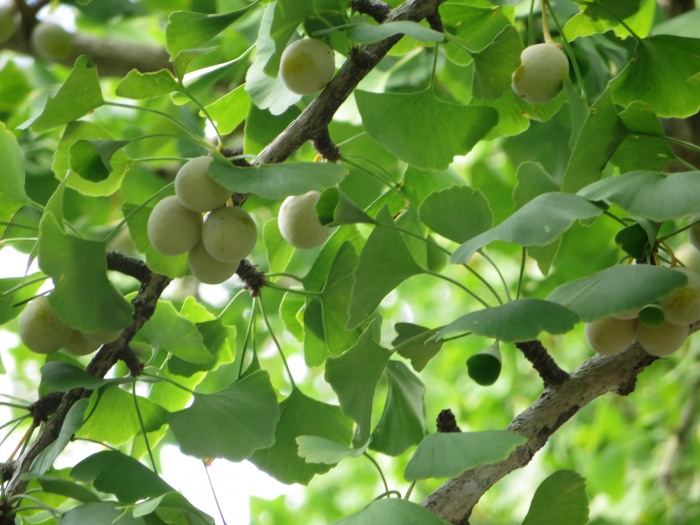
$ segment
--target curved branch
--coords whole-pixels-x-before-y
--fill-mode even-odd
[[[549,384],[535,402],[513,420],[507,429],[525,435],[528,440],[526,444],[519,447],[505,460],[468,471],[448,481],[425,499],[423,505],[449,523],[460,525],[468,524],[472,510],[482,496],[498,481],[512,471],[524,467],[560,427],[582,408],[595,399],[609,392],[627,396],[634,390],[638,374],[658,358],[647,354],[637,342],[623,353],[613,356],[596,356],[583,363],[567,379],[555,384]],[[699,322],[691,327],[691,333],[698,329]]]

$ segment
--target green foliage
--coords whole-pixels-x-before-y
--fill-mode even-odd
[[[445,477],[478,476],[451,509],[470,499],[483,501],[450,521],[533,525],[601,523],[697,523],[695,455],[684,432],[696,424],[692,401],[697,397],[696,342],[689,337],[684,361],[672,356],[648,365],[638,347],[612,359],[602,356],[576,371],[592,353],[583,336],[583,323],[639,310],[639,323],[655,327],[666,319],[658,302],[689,282],[676,265],[696,268],[698,254],[690,251],[700,207],[697,124],[700,107],[700,45],[697,9],[667,21],[654,0],[602,0],[531,3],[515,0],[387,3],[412,14],[387,21],[346,0],[151,0],[88,2],[69,0],[61,6],[75,16],[80,55],[68,67],[0,48],[0,385],[0,463],[16,458],[17,480],[1,480],[0,522],[55,524],[214,524],[214,508],[199,509],[185,497],[185,482],[159,474],[169,444],[207,464],[248,461],[282,483],[304,485],[305,499],[253,500],[255,525],[305,523],[439,525],[445,509],[416,504],[428,496],[450,499],[437,489]],[[161,255],[148,239],[148,217],[159,200],[173,194],[172,179],[188,158],[212,156],[209,176],[232,193],[227,205],[244,206],[262,235],[236,276],[215,287],[202,286],[189,271],[188,255]],[[120,337],[90,356],[32,354],[19,337],[23,306],[44,293],[61,320],[86,336]],[[510,87],[522,51],[552,36],[572,66],[563,91],[542,106],[525,102]],[[277,74],[285,47],[301,38],[323,39],[334,51],[336,76],[319,95],[300,96],[287,90]],[[635,381],[616,386],[595,375],[575,394],[554,384],[534,359],[546,391],[515,343],[535,340],[575,378],[617,360],[631,364]],[[313,214],[333,232],[323,245],[306,251],[287,244],[275,219],[284,197],[321,191]],[[520,467],[548,440],[536,466],[493,485],[507,469]],[[537,419],[547,402],[560,411],[552,428]],[[448,406],[464,432],[442,432]],[[582,402],[607,391],[626,392],[636,384],[633,395]],[[109,450],[85,449],[85,440],[102,444]],[[547,477],[535,491],[533,477]]]

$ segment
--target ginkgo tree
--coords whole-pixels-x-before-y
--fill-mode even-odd
[[[514,524],[696,523],[700,516],[693,446],[700,379],[692,358],[698,351],[692,335],[700,325],[700,258],[688,239],[700,216],[700,124],[700,11],[682,3],[641,0],[289,0],[67,1],[18,0],[0,8],[0,258],[22,260],[26,271],[0,278],[0,323],[12,342],[0,356],[2,432],[0,523],[196,524],[236,522],[232,516],[209,516],[162,478],[160,450],[170,444],[204,463],[248,461],[282,483],[307,485],[307,500],[294,510],[281,501],[253,500],[253,523]],[[100,446],[68,468],[57,464],[87,442]]]

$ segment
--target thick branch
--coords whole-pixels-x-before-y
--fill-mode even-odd
[[[381,60],[402,36],[397,35],[365,47],[357,54],[346,61],[329,84],[316,99],[311,102],[298,118],[293,121],[281,134],[262,151],[258,157],[261,163],[281,163],[306,141],[319,136],[328,125],[341,104],[347,99],[357,85]],[[410,20],[419,21],[436,13],[438,6],[446,0],[409,0],[394,10],[386,17],[386,21]]]
[[[138,44],[121,40],[99,38],[83,33],[76,33],[72,53],[65,59],[56,61],[70,67],[73,66],[77,57],[81,55],[88,55],[96,65],[101,76],[125,76],[130,70],[135,69],[145,72],[171,68],[168,53],[161,47]],[[1,47],[20,53],[36,56],[31,47],[24,31],[18,30],[12,38]]]
[[[542,379],[545,386],[552,386],[560,384],[569,379],[568,373],[561,369],[544,347],[540,341],[536,340],[521,342],[515,345],[531,363]]]
[[[625,396],[633,390],[638,374],[656,359],[642,350],[637,342],[624,353],[613,356],[596,356],[585,362],[571,374],[570,378],[558,384],[548,386],[535,403],[515,418],[507,429],[524,434],[528,440],[526,444],[518,448],[504,461],[470,470],[444,484],[424,501],[423,505],[449,523],[467,525],[473,508],[485,492],[508,473],[528,464],[536,452],[542,448],[553,433],[583,407],[595,399],[609,392],[616,392]]]

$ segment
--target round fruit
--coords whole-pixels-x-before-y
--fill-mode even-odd
[[[74,36],[59,25],[51,22],[41,22],[34,27],[30,38],[33,49],[41,56],[48,59],[59,60],[67,58],[73,50],[74,42]]]
[[[47,354],[55,351],[66,345],[70,340],[74,331],[64,323],[53,310],[46,296],[40,296],[29,302],[19,317],[19,335],[25,346],[36,353]]]
[[[612,317],[608,317],[591,322],[586,325],[585,332],[586,338],[588,342],[595,351],[603,355],[612,355],[620,353],[629,347],[634,341],[636,337],[637,327],[637,322],[635,319],[629,320],[623,320]]]
[[[315,93],[325,87],[332,78],[335,70],[335,63],[333,50],[322,41],[314,39],[302,39],[294,42],[285,49],[281,57],[280,68],[280,75],[283,82],[288,89],[297,94],[303,95]]]
[[[249,214],[241,208],[236,206],[222,208],[212,212],[206,217],[202,232],[202,242],[209,255],[222,262],[232,263],[240,261],[250,254],[255,245],[257,238],[257,229],[255,223]]]
[[[69,353],[76,356],[82,356],[90,354],[96,351],[101,345],[97,343],[88,340],[84,335],[84,334],[77,330],[73,330],[72,338],[62,347]]]
[[[688,284],[682,288],[674,290],[668,297],[659,301],[660,305],[664,311],[666,320],[671,323],[679,325],[688,325],[696,321],[700,320],[700,275],[687,268],[676,268],[676,270],[681,272],[688,276]]]
[[[297,248],[308,249],[318,247],[326,241],[332,232],[330,228],[322,225],[315,210],[315,206],[320,197],[319,191],[311,191],[303,195],[287,197],[279,209],[278,226],[281,234],[288,243]]]
[[[639,324],[637,331],[637,337],[641,345],[647,353],[660,357],[668,355],[679,349],[689,334],[689,327],[686,325],[682,326],[666,322],[658,326],[650,326]]]
[[[213,159],[206,156],[200,156],[192,159],[183,165],[178,172],[175,179],[175,192],[183,206],[193,211],[200,212],[206,212],[224,206],[231,192],[213,180],[208,173],[209,166]]]
[[[164,255],[176,255],[187,252],[200,240],[202,229],[202,215],[185,208],[176,196],[169,196],[160,201],[153,209],[148,219],[147,232],[149,240],[155,249]]]
[[[629,320],[638,318],[639,313],[640,309],[636,308],[616,313],[610,316],[621,320]]]
[[[14,15],[14,10],[9,6],[0,7],[0,44],[4,43],[10,39],[15,33],[17,26]]]
[[[512,88],[516,94],[528,102],[535,104],[543,104],[554,98],[562,90],[563,82],[568,76],[569,64],[566,55],[556,43],[543,43],[527,47],[521,52],[521,64],[512,75]]]
[[[219,261],[211,256],[206,250],[202,242],[200,242],[188,252],[188,263],[191,273],[201,282],[207,284],[218,284],[223,282],[230,278],[235,272],[240,262],[239,260],[231,263]]]

